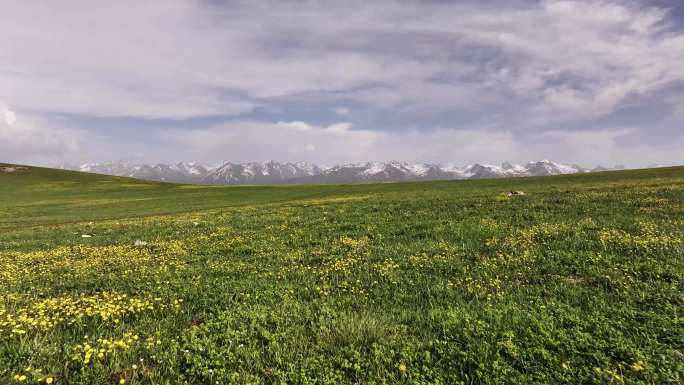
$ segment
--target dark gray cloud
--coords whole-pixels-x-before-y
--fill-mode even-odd
[[[578,163],[681,163],[683,106],[684,58],[684,8],[678,0],[655,0],[379,1],[318,2],[310,1],[144,1],[90,2],[70,0],[52,3],[5,0],[0,6],[0,117],[16,114],[16,119],[0,119],[0,152],[3,161],[32,162],[123,160],[129,155],[149,162],[194,159],[202,161],[278,159],[324,162],[395,159],[462,163],[547,158]]]

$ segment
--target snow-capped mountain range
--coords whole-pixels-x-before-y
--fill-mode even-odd
[[[545,160],[519,165],[506,162],[500,165],[474,164],[462,167],[447,165],[420,163],[376,162],[337,165],[330,167],[321,167],[307,162],[281,163],[273,161],[265,162],[235,163],[227,162],[214,167],[207,167],[194,162],[181,162],[176,164],[134,165],[123,163],[88,163],[80,166],[62,165],[58,168],[64,169],[148,180],[184,183],[217,184],[264,184],[287,183],[349,183],[363,181],[447,180],[452,179],[474,179],[555,175],[614,170],[624,169],[623,165],[610,168],[600,167],[589,169],[574,165],[568,165]]]

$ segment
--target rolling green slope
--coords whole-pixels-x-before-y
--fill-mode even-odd
[[[474,384],[675,384],[684,381],[684,240],[684,167],[520,179],[310,186],[192,186],[156,183],[73,172],[30,167],[0,174],[0,384]],[[507,196],[510,190],[523,191],[525,196]]]
[[[581,190],[597,188],[620,188],[658,184],[677,185],[684,183],[684,167],[679,167],[547,177],[516,178],[493,180],[448,181],[339,185],[220,186],[180,185],[46,168],[19,166],[25,169],[12,172],[0,172],[0,229],[8,229],[31,225],[54,224],[102,219],[135,217],[228,207],[369,194],[409,194],[416,193],[455,194],[461,196],[489,196],[503,191],[525,189],[550,193],[566,189]]]

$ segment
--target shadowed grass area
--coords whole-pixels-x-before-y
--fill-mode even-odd
[[[684,171],[683,167],[538,178],[314,186],[193,186],[156,183],[32,167],[0,175],[0,383],[111,384],[578,384],[676,384],[684,378],[684,334],[681,311],[684,301]],[[525,196],[505,196],[509,190],[525,191]]]

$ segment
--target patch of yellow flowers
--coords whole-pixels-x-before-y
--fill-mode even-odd
[[[376,265],[376,269],[380,274],[381,275],[385,277],[393,275],[394,272],[400,268],[400,266],[397,262],[390,258],[386,258],[383,262]]]
[[[644,252],[667,251],[673,251],[681,249],[683,240],[680,236],[662,231],[653,223],[643,222],[639,224],[640,230],[639,234],[633,234],[617,229],[604,229],[599,232],[599,237],[600,241],[605,248],[614,248],[641,251]]]
[[[342,236],[339,240],[341,244],[346,246],[353,250],[358,250],[367,247],[369,243],[369,239],[367,237],[363,237],[359,239],[354,239],[350,237],[346,236]]]
[[[105,360],[107,356],[114,354],[118,351],[124,351],[128,350],[139,342],[140,338],[137,334],[128,332],[123,334],[122,338],[114,339],[98,338],[95,343],[91,344],[87,342],[75,346],[72,355],[71,360],[82,364],[87,365],[96,360],[101,361]]]
[[[62,324],[74,324],[82,320],[93,318],[117,324],[125,317],[147,311],[158,309],[163,309],[169,306],[176,308],[180,307],[181,300],[174,300],[172,304],[163,303],[161,298],[150,298],[131,296],[124,293],[112,292],[105,292],[93,295],[65,296],[45,299],[19,308],[12,312],[0,307],[0,335],[7,333],[17,335],[21,335],[34,331],[46,331]]]
[[[62,246],[46,250],[27,252],[0,253],[0,285],[8,287],[27,280],[39,281],[44,277],[52,277],[57,276],[67,279],[115,272],[120,275],[140,277],[145,277],[175,268],[179,268],[183,266],[178,257],[185,253],[187,248],[180,240],[152,243],[145,247],[129,245],[90,246],[86,245]]]
[[[529,249],[540,243],[558,236],[563,232],[567,230],[567,225],[563,224],[545,223],[540,223],[529,227],[521,229],[516,232],[504,241],[513,248]]]
[[[13,376],[14,381],[18,383],[22,383],[26,382],[35,383],[51,384],[55,382],[55,376],[51,374],[44,374],[42,370],[38,368],[28,367],[22,371],[18,373]]]
[[[339,243],[346,251],[345,256],[341,258],[336,258],[323,263],[319,272],[322,275],[326,276],[332,274],[336,274],[340,273],[345,275],[350,273],[352,267],[358,263],[365,252],[369,244],[369,240],[366,236],[359,239],[355,239],[345,236],[339,238]]]

